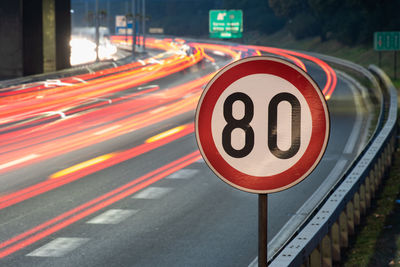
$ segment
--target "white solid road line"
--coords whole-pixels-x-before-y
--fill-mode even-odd
[[[343,153],[348,154],[354,153],[353,152],[353,151],[359,138],[360,133],[362,124],[361,107],[361,103],[360,98],[355,87],[350,83],[348,83],[349,87],[351,90],[354,98],[356,109],[356,119],[354,124],[352,130],[350,137],[349,137],[344,149]]]

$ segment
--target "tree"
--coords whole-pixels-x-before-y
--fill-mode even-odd
[[[296,39],[299,39],[320,34],[321,32],[321,28],[317,17],[313,13],[309,5],[307,0],[269,0],[269,5],[273,10],[276,16],[283,17],[287,19],[287,25],[289,30]]]
[[[270,6],[276,15],[280,17],[284,17],[289,19],[294,18],[297,14],[308,11],[308,5],[307,0],[268,0]]]
[[[222,6],[216,8],[227,9],[239,9],[243,10],[243,16],[244,32],[257,31],[269,34],[277,31],[281,29],[284,25],[286,21],[284,18],[280,18],[274,15],[274,11],[269,7],[268,1],[264,0],[224,0]]]

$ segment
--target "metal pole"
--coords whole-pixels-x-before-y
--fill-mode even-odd
[[[86,26],[88,27],[90,26],[89,15],[89,5],[88,7],[89,3],[87,2],[85,2],[85,12],[86,22]]]
[[[125,45],[127,45],[128,41],[127,42],[128,36],[128,17],[127,15],[129,10],[128,6],[128,2],[125,2],[125,19],[126,23],[125,32]]]
[[[145,8],[145,0],[142,0],[142,27],[143,41],[142,48],[143,46],[143,51],[145,51],[145,28],[146,30],[145,23],[146,19]]]
[[[397,74],[396,76],[397,70],[397,51],[394,51],[394,80],[398,79],[397,78]]]
[[[95,5],[95,33],[96,51],[96,62],[100,61],[99,60],[99,40],[100,36],[99,31],[99,5],[98,0],[96,0]]]
[[[132,0],[132,56],[135,57],[136,39],[136,0]]]
[[[268,226],[267,228],[268,206],[268,195],[266,194],[259,194],[259,202],[258,206],[259,220],[259,241],[258,262],[258,266],[261,267],[265,267],[268,265],[267,258],[267,245],[268,241],[267,236],[267,232]]]
[[[378,63],[380,69],[381,67],[381,51],[379,51],[378,54]]]
[[[111,34],[111,15],[110,0],[107,0],[107,12],[106,16],[107,20],[107,26]],[[112,32],[114,32],[113,30]]]

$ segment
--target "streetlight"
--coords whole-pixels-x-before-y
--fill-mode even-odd
[[[99,5],[98,0],[96,0],[95,5],[95,33],[96,51],[96,62],[100,61],[99,60],[99,40],[100,36],[99,31]]]
[[[132,0],[132,56],[135,57],[136,39],[136,0]]]
[[[145,10],[145,0],[142,0],[142,25],[143,41],[143,51],[145,51],[145,35],[146,37],[145,31],[145,27],[146,29],[145,24],[146,19]]]

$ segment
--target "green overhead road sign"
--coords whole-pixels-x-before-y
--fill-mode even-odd
[[[242,10],[209,10],[209,26],[210,38],[241,38],[243,30],[243,14]]]
[[[374,35],[374,49],[377,51],[393,51],[400,50],[400,32],[375,32]]]

